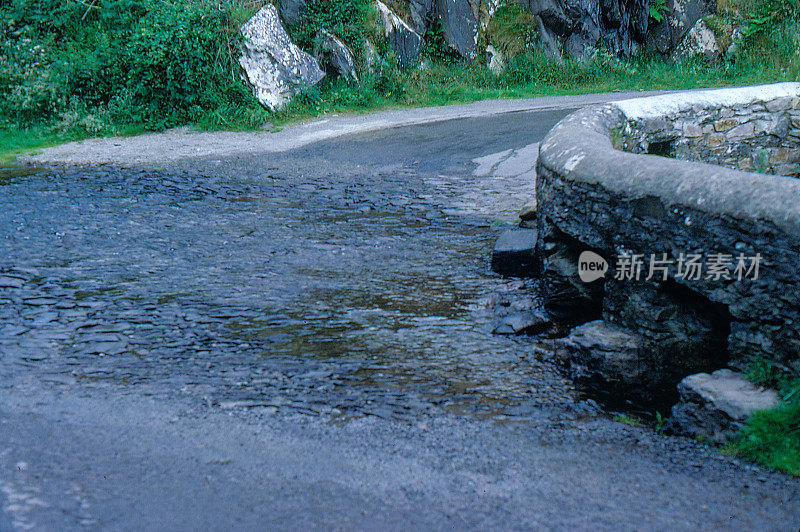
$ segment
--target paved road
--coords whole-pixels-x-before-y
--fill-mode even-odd
[[[495,528],[796,529],[800,523],[800,482],[727,459],[697,443],[619,424],[577,393],[550,360],[548,347],[533,340],[495,336],[490,333],[502,311],[536,304],[535,285],[499,278],[488,270],[488,254],[499,230],[513,222],[515,209],[529,199],[533,176],[527,154],[566,110],[478,116],[387,130],[369,129],[268,153],[245,150],[230,157],[173,158],[160,169],[135,165],[60,166],[0,179],[0,529],[155,529],[308,528]]]

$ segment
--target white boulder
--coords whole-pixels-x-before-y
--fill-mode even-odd
[[[276,110],[288,103],[292,96],[303,88],[315,85],[321,81],[325,75],[314,58],[293,44],[282,25],[276,8],[272,5],[266,5],[241,27],[244,38],[243,54],[238,60],[244,70],[246,79],[260,103],[271,110]]]

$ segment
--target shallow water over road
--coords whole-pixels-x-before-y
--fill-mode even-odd
[[[800,521],[800,483],[720,456],[700,444],[617,423],[579,398],[551,363],[549,350],[531,339],[492,335],[499,314],[535,304],[535,286],[500,278],[489,271],[489,252],[502,227],[513,225],[518,208],[530,200],[533,177],[525,161],[543,134],[564,113],[536,112],[367,133],[279,154],[190,160],[164,168],[70,167],[0,175],[0,529],[392,529],[696,529],[700,528],[795,529]]]
[[[474,157],[531,146],[564,113],[559,111],[526,127],[527,114],[511,115],[497,120],[482,139],[475,139],[467,119],[461,136],[451,123],[382,132],[316,145],[280,156],[198,161],[166,170],[95,167],[53,168],[8,178],[0,188],[0,340],[4,373],[19,381],[34,375],[57,383],[115,387],[124,393],[169,395],[181,392],[221,407],[260,407],[341,416],[414,417],[438,408],[503,419],[565,418],[574,416],[576,399],[570,386],[530,341],[491,335],[496,318],[490,308],[494,300],[527,298],[531,292],[488,271],[488,258],[499,228],[512,222],[517,209],[531,198],[531,177],[473,175]]]

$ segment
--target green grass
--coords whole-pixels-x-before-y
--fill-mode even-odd
[[[760,464],[772,470],[800,476],[800,378],[790,369],[765,359],[757,358],[748,363],[745,373],[746,378],[755,384],[779,390],[781,401],[777,406],[771,409],[757,412],[749,418],[746,425],[734,439],[724,449],[729,453]]]
[[[641,427],[644,425],[641,419],[638,418],[638,417],[626,414],[618,414],[613,417],[613,421],[617,422],[633,427]]]
[[[794,385],[784,393],[781,403],[775,408],[754,413],[748,420],[745,427],[734,441],[727,447],[727,451],[742,458],[758,463],[771,470],[784,472],[796,476],[800,476],[800,381],[795,381]]]

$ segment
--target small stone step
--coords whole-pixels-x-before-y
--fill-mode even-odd
[[[710,442],[721,444],[728,440],[741,428],[748,417],[758,410],[769,409],[777,404],[779,395],[774,391],[758,387],[747,380],[740,374],[728,369],[722,369],[711,373],[698,373],[684,378],[678,385],[680,400],[673,408],[666,429],[673,433],[702,438]]]
[[[504,276],[519,277],[528,277],[537,274],[540,269],[536,249],[538,238],[538,232],[534,229],[514,229],[503,232],[496,243],[493,251],[491,264],[492,270]]]

